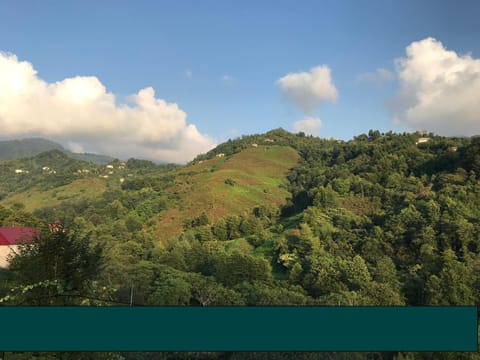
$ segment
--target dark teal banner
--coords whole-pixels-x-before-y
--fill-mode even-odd
[[[0,351],[226,351],[477,351],[477,307],[471,307],[0,307],[1,334],[0,339]]]

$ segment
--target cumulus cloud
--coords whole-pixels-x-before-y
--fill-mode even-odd
[[[322,65],[313,68],[308,72],[289,73],[278,80],[277,84],[286,98],[306,112],[310,112],[325,102],[332,102],[336,101],[338,94],[337,90],[332,81],[330,68],[326,65]]]
[[[303,132],[306,134],[311,135],[318,136],[319,132],[322,127],[322,123],[320,119],[319,118],[311,117],[307,117],[303,119],[295,122],[292,127],[294,133]]]
[[[393,73],[386,69],[382,68],[378,68],[375,72],[369,72],[361,74],[357,77],[357,82],[360,83],[369,84],[379,86],[394,79],[394,77]]]
[[[399,92],[390,104],[394,122],[405,125],[412,129],[426,129],[442,135],[472,135],[480,133],[480,60],[473,58],[469,55],[460,55],[453,51],[446,49],[439,40],[427,38],[420,41],[411,43],[406,49],[406,57],[395,60],[396,70],[400,86]]]
[[[43,136],[60,142],[76,150],[105,153],[122,158],[139,157],[160,161],[183,162],[190,160],[197,154],[209,150],[213,145],[211,139],[200,133],[194,125],[186,123],[186,113],[175,104],[156,98],[154,89],[150,87],[142,89],[130,97],[128,104],[116,104],[115,98],[95,76],[78,76],[51,83],[42,80],[29,62],[19,60],[15,55],[0,53],[0,127],[3,136]]]

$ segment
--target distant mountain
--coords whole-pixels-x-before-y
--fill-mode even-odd
[[[61,145],[52,141],[40,138],[27,138],[29,139],[24,139],[0,141],[0,160],[11,160],[32,157],[44,152],[54,150],[59,150],[63,152],[71,158],[90,162],[103,165],[115,160],[114,158],[106,155],[101,155],[86,153],[81,154],[79,153],[74,153],[67,150]]]
[[[40,138],[30,138],[28,139],[10,140],[4,141],[0,141],[0,160],[10,160],[31,157],[43,152],[52,150],[57,149],[57,150],[66,151],[60,144],[44,139]]]

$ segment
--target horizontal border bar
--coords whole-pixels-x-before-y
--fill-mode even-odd
[[[5,351],[478,351],[478,327],[477,306],[464,307],[0,307],[0,321],[3,329],[0,339],[0,350]]]

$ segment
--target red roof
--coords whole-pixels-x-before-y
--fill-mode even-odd
[[[22,243],[28,243],[32,242],[33,238],[40,236],[37,231],[33,228],[29,227],[0,227],[0,245],[14,245]]]

